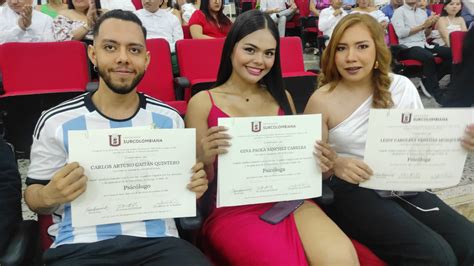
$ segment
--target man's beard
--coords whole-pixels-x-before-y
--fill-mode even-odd
[[[121,94],[123,95],[128,94],[133,91],[138,84],[142,79],[144,75],[144,72],[138,73],[132,81],[130,85],[117,85],[113,83],[109,74],[101,68],[97,66],[99,75],[106,84],[114,93]]]

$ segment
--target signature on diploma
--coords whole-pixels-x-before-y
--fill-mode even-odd
[[[103,204],[101,205],[95,206],[91,206],[86,209],[87,213],[91,214],[96,213],[101,213],[108,210],[108,206],[107,204]]]
[[[171,199],[173,200],[161,200],[157,202],[153,205],[153,208],[172,207],[180,206],[180,203],[175,199]]]
[[[143,207],[137,202],[132,202],[128,203],[122,204],[117,204],[116,207],[116,211],[120,211],[135,210],[140,209]]]

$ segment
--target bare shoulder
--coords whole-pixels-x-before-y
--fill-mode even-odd
[[[306,108],[306,109],[315,110],[319,110],[319,113],[323,112],[322,111],[327,109],[328,105],[328,100],[330,96],[331,93],[329,89],[330,89],[330,86],[331,85],[327,84],[319,88],[313,93],[308,101]]]
[[[62,9],[64,10],[60,10],[58,13],[58,15],[60,15],[64,16],[68,18],[72,18],[74,15],[71,9]]]
[[[190,108],[196,106],[199,108],[201,108],[205,109],[206,106],[211,106],[211,96],[209,92],[207,91],[200,91],[191,98],[188,103],[188,107]]]

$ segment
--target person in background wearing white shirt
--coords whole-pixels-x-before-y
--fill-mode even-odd
[[[286,21],[291,19],[297,11],[297,7],[293,0],[289,0],[289,6],[287,9],[285,0],[260,0],[260,10],[265,13],[269,14],[273,21],[277,24],[280,37],[284,37],[285,33]]]
[[[100,0],[102,8],[108,10],[119,9],[131,11],[135,11],[136,9],[134,5],[131,0]]]
[[[147,31],[147,39],[163,38],[166,39],[169,44],[172,55],[173,73],[178,73],[178,67],[175,52],[175,45],[176,41],[183,39],[183,31],[180,22],[176,16],[164,9],[160,9],[164,2],[163,0],[142,0],[143,9],[137,10],[135,13],[140,19]]]
[[[44,14],[33,9],[32,4],[32,0],[6,0],[7,4],[0,8],[0,43],[11,42],[45,42],[54,40],[52,30],[52,18]]]
[[[326,45],[327,45],[334,29],[339,21],[345,16],[347,15],[347,12],[342,9],[342,4],[343,4],[342,0],[331,0],[331,6],[322,10],[320,14],[318,26],[320,31],[322,31],[324,36],[325,35],[330,38],[326,41]]]
[[[186,3],[181,6],[181,11],[182,15],[183,25],[188,25],[190,19],[192,15],[195,11],[200,9],[200,0],[186,0]]]

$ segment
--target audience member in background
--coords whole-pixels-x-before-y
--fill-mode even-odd
[[[48,15],[54,19],[58,14],[59,11],[67,9],[67,5],[62,2],[62,0],[48,0],[47,4],[37,5],[35,8],[35,10],[37,10],[47,15]]]
[[[161,9],[160,6],[164,6],[164,0],[142,0],[143,9],[135,11],[135,14],[139,17],[147,31],[147,39],[163,38],[166,39],[169,44],[172,55],[173,73],[178,74],[179,70],[175,53],[175,43],[179,40],[183,39],[183,31],[180,23],[177,17],[167,10],[165,9]]]
[[[1,136],[0,139],[0,218],[0,233],[0,257],[3,255],[13,233],[22,220],[21,199],[22,195],[21,188],[21,180],[13,152]]]
[[[342,8],[348,12],[349,13],[350,13],[352,9],[356,6],[357,2],[357,0],[343,0],[343,3]]]
[[[200,10],[195,11],[189,21],[190,32],[193,39],[202,39],[221,38],[225,38],[231,26],[231,21],[224,15],[223,10],[223,5],[221,0],[202,0],[200,6]]]
[[[102,9],[107,10],[119,9],[131,11],[135,11],[137,9],[136,8],[132,2],[131,0],[100,0],[101,6]]]
[[[59,41],[72,40],[86,40],[91,41],[93,37],[92,34],[92,30],[98,18],[103,12],[99,0],[68,0],[68,9],[61,11],[53,22],[53,29],[55,38]]]
[[[406,198],[386,197],[382,198],[375,190],[359,187],[359,184],[371,177],[372,169],[363,162],[369,119],[370,108],[419,109],[423,108],[419,94],[411,81],[406,77],[390,73],[391,53],[384,42],[382,29],[372,17],[365,14],[353,14],[340,21],[334,32],[329,45],[323,53],[321,64],[320,87],[311,97],[305,110],[305,114],[322,114],[323,124],[323,141],[328,141],[337,154],[326,158],[332,158],[334,175],[328,182],[334,193],[334,202],[327,207],[331,218],[351,237],[366,245],[389,265],[454,265],[471,266],[474,262],[474,224],[447,205],[432,192],[419,192],[415,195]],[[474,123],[466,128],[465,136],[452,136],[463,138],[462,144],[467,150],[474,151]],[[437,206],[440,210],[424,212],[418,208],[429,209]]]
[[[165,10],[165,11],[170,13],[176,16],[177,17],[180,24],[181,26],[182,22],[181,12],[173,6],[172,1],[173,0],[163,0],[163,2],[160,6],[160,9]]]
[[[462,0],[463,5],[465,6],[471,16],[474,16],[474,0]]]
[[[286,0],[260,0],[260,10],[270,15],[273,20],[278,26],[279,33],[281,37],[285,36],[286,21],[291,20],[291,19],[297,11],[297,7],[293,0],[289,0],[289,7],[287,8],[286,4]]]
[[[394,12],[397,8],[403,5],[403,0],[390,0],[390,4],[388,5],[387,5],[381,9],[384,14],[391,20]]]
[[[439,19],[439,15],[432,14],[429,18],[425,11],[417,7],[417,0],[405,0],[405,4],[397,9],[395,11],[391,20],[400,44],[408,47],[410,49],[403,49],[398,56],[403,59],[414,59],[422,62],[423,74],[422,82],[426,91],[434,97],[438,103],[442,103],[443,99],[442,91],[439,86],[439,80],[451,72],[451,64],[452,58],[450,48],[436,45],[426,45],[426,36],[430,36],[432,27]],[[435,64],[435,55],[443,59],[442,64]]]
[[[418,3],[418,8],[420,8],[426,12],[428,17],[431,16],[432,12],[432,11],[429,6],[430,5],[430,1],[428,0],[419,0]]]
[[[451,79],[452,81],[450,85],[449,96],[446,102],[443,106],[448,107],[471,107],[474,103],[474,91],[473,87],[474,81],[474,27],[470,27],[472,28],[467,32],[463,43],[462,54],[462,61],[459,66],[456,67],[455,75],[452,75]]]
[[[185,120],[187,128],[196,128],[197,144],[197,154],[200,161],[204,162],[209,181],[209,189],[200,205],[209,209],[210,215],[203,224],[201,241],[204,250],[216,265],[357,265],[358,263],[353,245],[347,237],[326,215],[313,201],[306,201],[298,209],[283,209],[279,211],[289,215],[275,225],[262,221],[259,216],[273,207],[274,203],[256,204],[222,208],[215,208],[217,175],[217,155],[225,153],[230,141],[225,129],[218,126],[218,117],[237,117],[291,115],[295,113],[293,102],[289,93],[284,90],[280,64],[279,39],[277,27],[269,15],[256,10],[250,10],[240,15],[231,29],[225,41],[216,83],[213,89],[199,92],[190,100]],[[321,163],[323,171],[328,167]]]
[[[331,0],[331,6],[321,11],[318,24],[319,30],[323,32],[323,35],[325,35],[331,38],[332,33],[337,24],[343,17],[347,15],[347,12],[342,9],[342,0]],[[329,39],[326,43],[326,45],[329,41]]]
[[[0,7],[0,44],[7,42],[40,42],[53,41],[52,22],[52,18],[40,12],[33,9],[31,5],[32,0],[6,0],[7,5]]]
[[[320,12],[321,10],[329,7],[330,5],[330,0],[310,0],[310,5],[309,7],[311,14],[317,17],[319,17]]]
[[[439,45],[444,46],[450,47],[449,34],[454,31],[467,31],[466,23],[461,15],[461,9],[462,7],[461,0],[446,0],[440,17],[435,27],[438,32],[439,32],[440,38],[434,40],[434,42],[438,43]]]
[[[381,25],[384,29],[387,28],[388,24],[390,21],[388,17],[380,10],[376,8],[373,4],[373,0],[357,0],[357,7],[352,10],[351,14],[353,13],[357,13],[368,14],[375,18]]]
[[[467,28],[470,28],[471,24],[474,20],[473,15],[469,12],[468,8],[464,5],[462,5],[461,14],[466,23]]]
[[[186,0],[186,3],[182,5],[181,6],[181,12],[183,21],[183,25],[188,25],[190,19],[194,13],[196,11],[200,9],[201,1],[199,0]]]
[[[55,236],[53,244],[43,255],[44,263],[50,265],[210,265],[204,255],[187,241],[180,239],[173,219],[155,219],[90,226],[72,226],[71,203],[86,191],[88,177],[84,175],[84,169],[76,162],[68,162],[68,143],[67,138],[69,130],[88,130],[114,128],[147,127],[153,124],[160,128],[184,128],[184,122],[176,110],[157,100],[137,92],[135,88],[143,76],[150,59],[145,43],[146,31],[142,26],[141,21],[131,11],[113,10],[99,18],[94,28],[94,44],[88,47],[88,55],[100,74],[99,86],[96,91],[84,94],[44,112],[38,123],[38,131],[34,133],[25,196],[25,201],[34,212],[53,216],[53,222],[48,231]],[[188,189],[196,194],[196,199],[200,198],[207,189],[207,179],[201,162],[188,166],[190,179]]]

